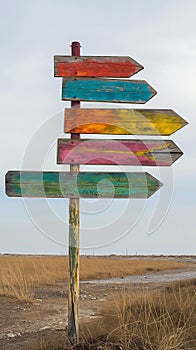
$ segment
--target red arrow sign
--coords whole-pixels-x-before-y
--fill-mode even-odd
[[[81,77],[108,77],[127,78],[133,75],[144,68],[137,62],[131,58],[126,56],[125,57],[121,56],[120,57],[112,56],[106,57],[108,56],[79,56],[54,56],[54,77],[72,77],[76,76]]]

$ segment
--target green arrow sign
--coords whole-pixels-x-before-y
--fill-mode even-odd
[[[77,176],[67,172],[52,172],[10,171],[6,174],[6,194],[11,197],[36,197],[59,198],[67,197],[72,198],[148,198],[161,187],[162,184],[154,177],[147,173],[137,172],[120,173],[80,172]]]

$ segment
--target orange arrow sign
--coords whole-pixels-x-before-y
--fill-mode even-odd
[[[111,77],[127,78],[133,75],[143,69],[141,65],[130,57],[116,56],[80,56],[54,56],[54,76],[57,77]]]

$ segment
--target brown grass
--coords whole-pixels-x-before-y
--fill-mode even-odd
[[[147,291],[144,289],[137,293],[130,293],[123,291],[118,295],[114,295],[109,304],[105,304],[101,311],[102,315],[99,319],[94,320],[89,323],[84,323],[80,330],[80,342],[74,346],[69,345],[64,333],[50,332],[40,336],[40,340],[32,343],[25,349],[30,350],[114,350],[195,350],[196,328],[196,278],[192,280],[172,283],[161,289],[158,286],[156,291]]]
[[[196,284],[196,278],[188,282],[170,284],[161,291],[148,291],[143,290],[138,293],[126,293],[122,292],[118,297],[115,296],[110,304],[105,306],[102,311],[103,315],[101,319],[90,324],[86,324],[83,329],[82,340],[78,349],[94,349],[115,350],[119,349],[130,350],[195,350],[196,328],[196,294],[195,290]]]
[[[113,277],[124,277],[130,275],[140,275],[158,271],[166,270],[170,270],[182,268],[187,267],[187,264],[179,262],[163,260],[156,260],[144,259],[140,260],[136,259],[135,260],[115,259],[114,260],[110,259],[92,258],[94,259],[81,258],[81,280],[98,279],[105,279]]]
[[[46,330],[44,334],[40,332],[40,335],[28,340],[23,349],[23,347],[20,349],[31,350],[68,350],[67,346],[65,344],[68,342],[66,337],[66,333],[65,331],[51,330]]]
[[[66,257],[38,256],[0,256],[0,295],[12,296],[24,301],[33,301],[34,289],[42,285],[55,285],[58,281],[67,281],[68,269],[68,258]],[[183,268],[187,266],[187,264],[168,260],[149,260],[145,259],[139,260],[134,260],[98,258],[92,258],[82,257],[80,260],[80,280],[97,279],[104,279],[112,277],[122,277],[128,275],[137,275],[149,273],[155,271],[169,270]]]

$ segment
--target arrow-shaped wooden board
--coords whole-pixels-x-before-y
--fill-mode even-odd
[[[57,162],[59,164],[83,164],[106,165],[115,165],[154,166],[169,166],[175,162],[183,153],[176,145],[173,141],[169,140],[96,140],[78,140],[58,139]]]
[[[146,103],[149,100],[157,93],[146,81],[142,80],[123,80],[109,79],[75,78],[63,78],[62,95],[62,100],[85,101],[110,102],[142,104]]]
[[[59,198],[139,198],[148,198],[161,187],[162,183],[148,173],[136,172],[130,172],[126,173],[120,172],[116,173],[80,172],[77,176],[67,172],[47,172],[17,171],[9,171],[6,175],[6,194],[11,197],[36,197]]]
[[[185,120],[172,110],[168,109],[89,109],[75,109],[69,108],[65,110],[65,124],[64,131],[68,133],[97,134],[103,134],[126,135],[130,134],[135,135],[170,135],[188,124]]]
[[[79,56],[54,56],[54,76],[57,77],[106,77],[127,78],[133,75],[143,69],[141,65],[130,57],[124,56]]]

